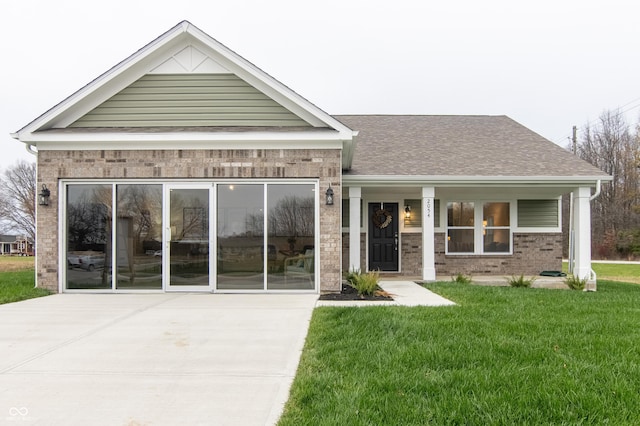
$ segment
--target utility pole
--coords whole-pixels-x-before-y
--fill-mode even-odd
[[[573,137],[572,135],[573,151],[574,155],[577,155],[577,126],[573,126]]]

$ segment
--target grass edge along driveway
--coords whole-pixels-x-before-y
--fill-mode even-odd
[[[429,289],[456,302],[459,306],[431,308],[384,307],[358,308],[317,308],[314,312],[302,357],[280,425],[323,424],[375,425],[450,424],[481,425],[506,424],[534,425],[579,424],[640,424],[640,349],[640,286],[600,280],[597,292],[474,286],[450,283],[427,284]]]

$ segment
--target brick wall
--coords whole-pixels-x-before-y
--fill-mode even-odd
[[[119,179],[143,179],[161,182],[185,179],[198,179],[202,181],[217,181],[228,178],[282,179],[309,178],[319,179],[320,191],[320,227],[319,234],[320,288],[324,291],[339,290],[341,283],[341,252],[340,229],[336,224],[340,223],[340,205],[327,206],[324,202],[324,192],[331,182],[335,198],[341,200],[341,153],[339,149],[316,150],[300,149],[284,150],[280,149],[270,150],[253,149],[249,150],[138,150],[54,151],[40,150],[38,154],[38,189],[43,183],[52,190],[49,207],[37,206],[37,286],[58,290],[58,201],[58,179],[106,179],[110,182],[115,182]]]
[[[537,275],[544,270],[561,270],[562,264],[562,233],[529,233],[525,234],[515,233],[513,237],[513,255],[485,255],[481,256],[467,255],[453,255],[445,256],[445,233],[435,233],[436,271],[437,275],[451,275],[460,273],[475,275],[511,275],[516,274]]]

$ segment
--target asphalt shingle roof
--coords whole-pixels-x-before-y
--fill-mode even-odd
[[[451,176],[482,176],[563,177],[567,176],[606,177],[605,173],[541,136],[506,116],[429,116],[407,115],[338,115],[334,117],[355,131],[359,131],[352,167],[347,175]]]

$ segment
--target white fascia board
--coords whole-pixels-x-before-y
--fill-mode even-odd
[[[331,135],[309,135],[302,132],[298,133],[276,134],[271,133],[248,135],[229,133],[222,134],[190,133],[153,134],[89,134],[64,134],[48,135],[36,134],[37,141],[22,141],[34,145],[43,150],[138,150],[161,149],[343,149],[343,141]]]
[[[343,141],[336,132],[307,132],[303,131],[297,132],[218,132],[214,133],[189,131],[181,132],[92,132],[73,131],[75,132],[39,132],[26,135],[19,140],[25,143],[40,146],[44,143],[95,143],[123,142],[128,143],[143,142],[147,143],[154,142],[207,141],[244,141],[259,142],[282,141],[294,141],[305,142],[309,141],[326,142],[334,142],[342,147]]]
[[[538,185],[545,186],[565,186],[569,184],[576,186],[595,186],[598,181],[612,181],[612,176],[404,176],[390,175],[368,176],[364,175],[356,176],[343,175],[342,181],[345,186],[351,185],[365,187],[393,187],[411,185],[436,185],[440,187],[458,187],[479,186],[483,187],[526,186]]]

